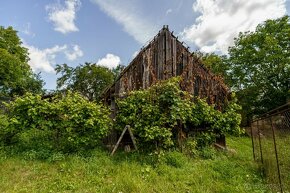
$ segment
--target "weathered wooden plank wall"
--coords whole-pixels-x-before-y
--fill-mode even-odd
[[[189,52],[187,48],[169,31],[167,26],[164,26],[149,44],[143,49],[139,53],[122,73],[115,83],[111,87],[107,89],[103,96],[105,102],[111,105],[112,109],[114,109],[115,103],[115,97],[121,97],[125,96],[127,92],[138,89],[145,89],[159,80],[164,80],[176,76],[182,76],[182,81],[181,85],[182,89],[202,98],[206,98],[209,104],[216,104],[217,109],[221,109],[230,91],[221,78],[215,75],[211,72],[203,65],[201,60],[196,56]]]

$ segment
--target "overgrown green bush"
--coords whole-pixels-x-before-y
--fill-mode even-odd
[[[4,113],[3,115],[1,111],[0,114],[0,138],[2,138],[2,136],[6,134],[6,129],[8,125],[8,118]],[[0,142],[0,145],[3,145],[4,143],[4,142],[2,139]]]
[[[181,78],[177,77],[164,81],[162,81],[150,87],[149,89],[130,92],[126,98],[117,101],[118,111],[116,119],[116,126],[123,130],[125,125],[130,125],[133,129],[139,145],[145,147],[145,149],[153,149],[158,147],[165,148],[173,147],[180,129],[185,128],[193,129],[196,127],[206,127],[210,133],[214,135],[215,137],[229,133],[233,134],[242,132],[239,127],[241,116],[235,112],[239,109],[239,107],[234,100],[228,103],[223,112],[215,110],[214,106],[208,105],[204,99],[195,98],[187,92],[181,90],[179,83]]]
[[[184,145],[184,153],[190,157],[197,157],[199,152],[198,149],[197,143],[196,139],[192,137],[188,137],[186,140],[186,141]]]
[[[42,99],[40,95],[36,95],[28,94],[23,97],[17,99],[13,102],[7,105],[8,111],[8,118],[9,124],[1,129],[1,140],[7,145],[15,144],[26,150],[47,149],[65,152],[71,152],[89,148],[95,147],[99,142],[107,133],[110,127],[111,123],[109,116],[109,111],[106,107],[90,102],[77,93],[68,92],[66,95],[57,95],[50,99]]]
[[[176,151],[170,151],[168,152],[164,155],[165,159],[165,163],[168,165],[172,166],[176,168],[180,168],[186,165],[184,164],[189,161],[187,159],[187,158],[183,153]]]

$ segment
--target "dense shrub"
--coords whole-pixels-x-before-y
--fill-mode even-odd
[[[188,160],[186,156],[180,152],[176,151],[170,151],[168,152],[164,155],[165,159],[165,163],[168,165],[178,168],[180,168],[186,165],[186,162],[188,162]]]
[[[127,97],[117,101],[118,109],[118,113],[116,119],[116,124],[121,130],[126,125],[130,125],[133,129],[139,145],[145,147],[146,149],[159,147],[166,148],[173,146],[179,130],[183,128],[192,129],[196,127],[206,127],[210,133],[216,137],[228,133],[234,134],[240,132],[239,124],[241,119],[239,114],[235,113],[239,106],[233,101],[229,102],[223,112],[217,111],[214,107],[207,104],[205,100],[199,98],[195,98],[187,92],[181,90],[180,85],[179,87],[180,78],[178,77],[160,82],[146,90],[133,91],[129,93]]]
[[[1,111],[0,113],[0,138],[2,139],[2,136],[6,135],[7,134],[8,134],[6,130],[6,129],[8,126],[8,118],[4,113],[3,115]],[[0,145],[3,145],[4,143],[4,141],[2,140],[0,141]]]
[[[109,110],[103,106],[90,102],[77,93],[68,92],[66,95],[57,95],[50,99],[42,99],[40,95],[36,95],[28,94],[23,97],[17,99],[13,102],[7,105],[9,124],[5,127],[1,129],[1,140],[5,142],[6,145],[17,144],[26,149],[49,149],[66,152],[70,152],[88,148],[95,147],[98,143],[107,133],[110,127],[111,123],[109,116]]]

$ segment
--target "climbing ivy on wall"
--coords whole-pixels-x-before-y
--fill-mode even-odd
[[[130,92],[126,98],[120,99],[117,101],[118,111],[116,119],[116,127],[122,129],[126,125],[130,125],[133,129],[135,135],[139,144],[147,149],[162,148],[168,148],[173,146],[176,144],[176,140],[179,130],[186,127],[192,129],[199,127],[206,127],[208,131],[217,137],[219,135],[224,135],[228,133],[237,134],[241,132],[239,126],[241,119],[240,115],[236,111],[240,108],[235,102],[235,100],[230,101],[222,112],[217,110],[212,106],[206,103],[205,99],[195,98],[186,91],[181,90],[180,85],[181,77],[175,77],[168,80],[159,82],[147,89]]]

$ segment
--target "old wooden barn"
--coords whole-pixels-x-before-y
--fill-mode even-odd
[[[107,89],[103,95],[103,99],[106,104],[110,105],[112,110],[115,110],[115,99],[123,96],[130,91],[140,89],[145,89],[159,80],[163,80],[178,76],[182,76],[182,88],[192,94],[201,98],[206,98],[209,104],[216,104],[217,109],[221,109],[223,104],[229,95],[229,90],[220,77],[215,75],[203,65],[201,60],[195,55],[190,52],[187,47],[184,46],[182,42],[169,31],[168,26],[164,26],[148,45],[141,50],[138,54],[124,70],[119,77],[110,88]]]
[[[159,80],[163,80],[178,76],[182,77],[181,88],[200,98],[206,98],[209,104],[215,104],[216,109],[221,110],[224,103],[227,99],[229,95],[229,89],[224,83],[221,77],[215,75],[203,65],[201,59],[189,51],[187,47],[174,36],[172,32],[169,31],[168,26],[164,26],[155,37],[146,45],[123,71],[113,85],[104,92],[103,97],[104,102],[109,105],[113,113],[116,111],[115,102],[116,98],[125,96],[130,91],[140,89],[145,89]]]

